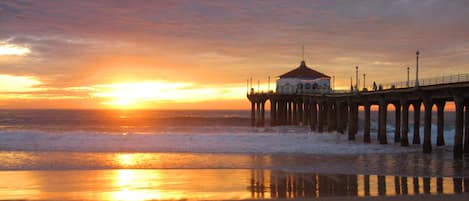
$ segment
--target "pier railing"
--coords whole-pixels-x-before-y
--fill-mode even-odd
[[[366,91],[375,91],[395,89],[410,88],[417,86],[415,80],[411,80],[407,81],[390,82],[382,84],[380,83],[376,83],[376,86],[370,85],[365,88],[361,88],[357,91],[356,89],[352,90],[348,89],[334,89],[330,92],[336,94],[354,93]],[[434,77],[419,79],[419,86],[429,86],[442,84],[446,84],[464,82],[469,82],[469,72],[464,74],[459,74],[444,76]],[[266,92],[262,91],[258,92],[258,91],[251,90],[249,94],[273,94],[276,93],[272,90]]]
[[[419,86],[428,86],[441,84],[445,84],[463,82],[469,82],[469,73],[465,73],[467,74],[459,74],[446,76],[434,77],[429,78],[419,79]],[[401,88],[406,88],[415,87],[416,82],[414,81],[416,80],[410,80],[408,81],[392,82],[384,84],[382,84],[382,89],[384,90],[388,89]],[[372,86],[367,89],[369,90],[373,90],[373,86]]]

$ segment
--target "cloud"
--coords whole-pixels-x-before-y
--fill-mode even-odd
[[[305,46],[307,63],[317,70],[336,77],[338,85],[348,86],[349,78],[355,66],[360,66],[360,71],[366,72],[370,80],[390,81],[402,79],[395,72],[397,66],[414,66],[415,49],[422,50],[421,61],[424,68],[422,75],[430,77],[437,75],[442,65],[454,72],[464,72],[469,68],[468,37],[469,2],[464,0],[446,1],[442,0],[404,1],[368,0],[362,1],[309,0],[287,1],[192,1],[186,0],[162,1],[0,1],[0,40],[8,42],[7,55],[0,56],[0,73],[12,75],[31,75],[44,81],[40,88],[48,88],[47,94],[36,92],[35,97],[83,97],[95,93],[107,87],[97,86],[103,83],[140,83],[144,81],[162,79],[172,83],[196,83],[187,93],[197,95],[196,88],[200,88],[200,94],[208,93],[204,87],[213,87],[222,92],[217,86],[223,86],[227,83],[236,83],[241,87],[246,77],[266,80],[268,76],[279,75],[297,66],[301,57],[301,45]],[[227,91],[226,97],[235,96]]]
[[[0,74],[0,93],[3,92],[29,92],[41,90],[36,86],[40,86],[42,83],[39,79],[33,76],[20,76],[16,75]]]
[[[0,56],[24,56],[31,53],[31,50],[27,47],[15,44],[8,43],[7,41],[0,41]]]

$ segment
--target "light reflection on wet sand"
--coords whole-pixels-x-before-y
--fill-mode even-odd
[[[250,198],[250,192],[246,190],[246,185],[249,180],[249,170],[141,170],[124,169],[120,170],[90,170],[68,171],[0,171],[0,200],[5,199],[31,199],[64,200],[72,199],[75,200],[127,200],[132,201],[156,199],[159,200],[177,200],[187,198],[200,200],[229,198],[236,199]]]
[[[230,200],[257,198],[307,198],[337,196],[351,196],[355,197],[430,194],[448,194],[469,192],[469,178],[463,178],[466,174],[465,161],[446,160],[447,156],[429,155],[392,155],[326,156],[304,155],[264,155],[228,154],[168,153],[88,153],[66,152],[0,152],[0,181],[0,199],[81,200],[178,200],[182,199],[199,200]]]
[[[181,169],[149,170],[122,169],[118,170],[60,170],[38,171],[0,171],[0,200],[6,199],[79,200],[127,200],[131,201],[150,200],[179,200],[183,199],[196,200],[231,200],[255,198],[307,198],[337,196],[351,196],[355,197],[427,194],[449,194],[465,192],[469,192],[469,179],[445,177],[408,177],[396,176],[321,174],[298,172],[289,172],[270,170],[224,169]]]

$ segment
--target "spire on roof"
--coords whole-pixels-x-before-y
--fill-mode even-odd
[[[307,67],[305,61],[303,59],[300,64],[300,67]]]

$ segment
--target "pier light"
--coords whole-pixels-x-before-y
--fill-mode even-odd
[[[367,88],[366,87],[366,73],[363,73],[363,89]]]
[[[356,66],[355,69],[356,67],[356,78],[355,82],[356,80],[355,89],[356,90],[358,91],[358,85],[359,87],[358,83],[359,85],[358,78],[358,68],[360,67]]]
[[[418,75],[419,71],[419,50],[417,50],[416,53],[416,77],[415,86],[418,87],[419,85]]]
[[[407,67],[407,81],[406,86],[409,87],[410,87],[410,67]]]

